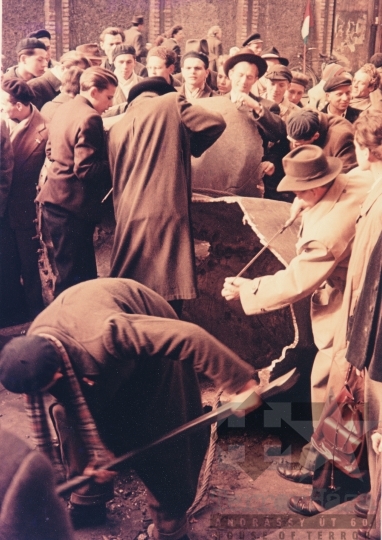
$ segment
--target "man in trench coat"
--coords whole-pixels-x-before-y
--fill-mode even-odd
[[[177,309],[181,309],[181,300],[196,298],[197,292],[193,241],[190,218],[191,182],[191,155],[198,157],[217,140],[225,128],[225,121],[219,113],[207,111],[196,105],[192,105],[161,77],[148,78],[131,89],[129,99],[129,106],[122,119],[109,130],[109,158],[113,184],[113,196],[116,224],[115,236],[111,259],[111,276],[130,278],[144,284],[161,295]]]

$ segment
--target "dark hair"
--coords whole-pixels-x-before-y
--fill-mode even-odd
[[[64,71],[61,81],[61,91],[74,96],[80,93],[80,79],[84,71],[84,70],[76,66],[74,66]]]
[[[99,90],[103,90],[107,89],[109,85],[118,86],[118,80],[114,73],[102,67],[95,66],[85,70],[80,78],[80,91],[87,91],[94,87]]]
[[[170,50],[163,46],[157,46],[150,49],[147,55],[147,59],[148,59],[153,56],[159,57],[160,58],[164,60],[165,62],[166,67],[168,67],[175,64],[176,60],[177,60],[177,56],[174,51]]]
[[[368,148],[373,156],[378,160],[382,162],[382,112],[374,109],[367,109],[360,114],[354,125],[354,130],[355,132],[354,137],[358,144],[363,148]]]
[[[30,104],[35,97],[35,95],[31,87],[24,80],[14,77],[8,78],[2,80],[1,86],[2,90],[10,95],[10,101],[14,104],[19,102],[26,106]]]
[[[171,38],[172,38],[178,33],[182,30],[183,30],[183,27],[180,25],[174,25],[168,32],[168,37]]]
[[[106,35],[110,35],[114,36],[119,35],[122,37],[122,42],[126,41],[125,40],[125,35],[123,29],[122,29],[118,27],[107,27],[107,28],[103,30],[100,36],[100,41],[103,42]]]

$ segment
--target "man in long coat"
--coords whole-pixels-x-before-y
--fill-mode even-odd
[[[128,110],[119,122],[110,129],[109,142],[109,157],[114,189],[113,193],[116,227],[111,259],[111,277],[129,277],[146,285],[177,306],[180,300],[196,298],[197,292],[193,241],[190,220],[191,176],[191,155],[199,156],[216,141],[225,128],[225,123],[221,115],[190,104],[160,77],[152,77],[134,86],[130,92]]]

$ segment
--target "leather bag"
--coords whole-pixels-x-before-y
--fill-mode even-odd
[[[335,466],[350,477],[360,479],[367,468],[366,445],[363,417],[364,411],[363,380],[358,377],[351,365],[348,371],[344,386],[336,398],[325,406],[318,425],[312,437],[312,443],[316,450]]]

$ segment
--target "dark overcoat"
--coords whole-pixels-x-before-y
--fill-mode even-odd
[[[60,93],[61,81],[48,69],[42,76],[31,79],[28,84],[32,89],[35,95],[34,99],[32,101],[39,111],[42,107],[42,106],[56,97]]]
[[[225,128],[223,117],[218,113],[204,110],[198,105],[192,105],[176,92],[159,97],[145,94],[135,99],[119,122],[109,130],[109,157],[114,190],[113,195],[116,224],[115,236],[111,259],[111,277],[128,277],[146,285],[168,300],[195,298],[197,293],[193,241],[190,220],[191,178],[191,155],[199,156],[216,141]]]

